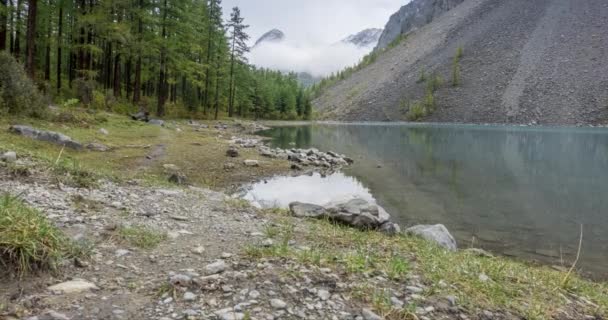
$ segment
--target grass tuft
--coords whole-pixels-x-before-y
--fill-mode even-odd
[[[79,250],[67,237],[38,211],[26,205],[17,199],[9,195],[3,195],[0,199],[0,264],[5,268],[12,269],[22,276],[32,271],[54,270],[61,259],[85,254],[83,250]]]

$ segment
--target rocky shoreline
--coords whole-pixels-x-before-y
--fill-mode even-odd
[[[88,247],[89,259],[65,259],[57,272],[34,274],[21,278],[11,273],[0,272],[0,319],[12,320],[141,319],[165,320],[180,319],[331,319],[360,320],[395,319],[480,319],[525,319],[524,315],[509,309],[466,303],[472,293],[442,271],[440,278],[423,273],[424,259],[432,258],[436,264],[461,253],[476,266],[492,256],[482,251],[457,250],[456,243],[445,226],[416,226],[403,230],[390,220],[390,214],[377,205],[358,199],[318,206],[304,203],[291,203],[289,212],[255,208],[222,192],[189,185],[157,186],[138,180],[116,181],[100,178],[93,187],[83,188],[64,184],[35,160],[17,153],[3,150],[0,171],[0,191],[20,198],[28,205],[40,211],[74,241]],[[264,145],[260,137],[233,137],[219,149],[230,164],[234,158],[241,158],[246,171],[265,164],[263,160],[248,159],[251,149],[263,158],[288,161],[294,174],[305,174],[310,171],[330,172],[353,163],[347,156],[312,149],[274,149]],[[594,319],[594,302],[587,297],[569,296],[571,303],[564,304],[561,312],[570,316],[562,319]],[[480,292],[502,280],[491,270],[473,268],[467,271]],[[138,237],[142,233],[155,239],[155,247],[142,246]],[[186,130],[213,130],[192,122]],[[214,130],[232,133],[230,126],[219,125]],[[239,129],[238,136],[251,132]],[[421,247],[424,253],[412,254]]]

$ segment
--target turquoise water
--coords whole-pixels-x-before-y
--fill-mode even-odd
[[[272,138],[272,146],[284,148],[306,148],[311,147],[343,153],[355,159],[355,164],[344,170],[343,178],[361,186],[354,186],[357,192],[369,193],[403,226],[424,223],[443,223],[453,232],[461,247],[476,246],[502,254],[558,265],[569,265],[576,254],[581,223],[584,229],[583,247],[580,265],[583,272],[604,278],[608,277],[608,129],[506,127],[501,126],[375,124],[317,124],[286,127],[276,127],[261,134]],[[298,193],[290,192],[290,199],[307,194],[306,190],[323,190],[324,196],[344,192],[342,184],[336,182],[320,184],[321,176],[314,179],[298,180],[277,178],[269,181],[273,191],[259,194],[264,201],[276,201],[297,185]]]

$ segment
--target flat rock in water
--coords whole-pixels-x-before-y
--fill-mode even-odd
[[[95,284],[79,279],[74,280],[61,283],[48,287],[48,290],[55,292],[60,292],[66,294],[74,293],[78,293],[91,290],[97,290],[99,289]]]
[[[289,203],[290,210],[293,216],[303,218],[318,218],[323,216],[326,214],[326,210],[324,207],[317,205],[297,202]]]
[[[44,141],[68,147],[74,149],[79,150],[83,149],[83,145],[80,143],[75,141],[71,138],[63,134],[55,132],[36,129],[28,126],[20,125],[10,126],[9,131],[15,134],[22,135],[22,136],[41,141]]]
[[[429,241],[434,242],[443,247],[451,251],[457,251],[457,246],[456,241],[445,226],[441,224],[435,225],[419,225],[406,229],[406,233],[414,235],[419,236]]]

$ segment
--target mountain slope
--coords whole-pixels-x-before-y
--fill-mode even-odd
[[[439,122],[506,123],[522,123],[561,124],[602,123],[608,120],[608,3],[604,0],[571,1],[567,0],[467,0],[428,24],[409,34],[407,40],[380,55],[375,62],[325,91],[314,103],[323,118],[342,120],[405,120],[405,101],[419,100],[424,96],[425,84],[418,82],[421,72],[441,74],[445,80],[451,79],[452,61],[458,47],[464,48],[464,55],[460,63],[461,73],[461,85],[453,88],[447,83],[435,93],[435,99],[438,107],[436,111],[422,120]]]
[[[402,34],[408,33],[426,25],[444,13],[452,9],[465,0],[413,0],[406,5],[400,8],[400,10],[391,16],[387,24],[380,37],[376,48],[381,50],[385,48]]]

